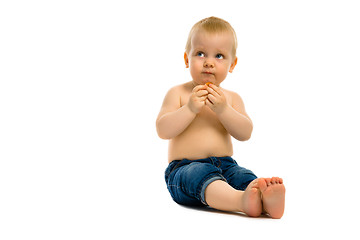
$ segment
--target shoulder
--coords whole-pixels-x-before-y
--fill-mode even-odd
[[[181,107],[181,96],[183,96],[186,92],[188,87],[186,86],[188,85],[186,82],[185,84],[177,85],[169,89],[164,99],[162,107],[162,111],[166,112],[175,110]]]
[[[168,90],[167,95],[175,95],[179,96],[185,92],[187,92],[189,88],[188,83],[184,83],[184,84],[177,85],[173,87]]]
[[[233,91],[222,88],[222,89],[229,101],[230,101],[231,105],[242,103],[243,105],[242,97],[241,99],[240,95]]]
[[[227,89],[221,88],[225,94],[227,94],[231,96],[232,97],[240,97],[239,94],[238,94],[235,92]]]
[[[230,105],[237,111],[246,116],[250,119],[246,112],[244,103],[240,95],[233,91],[223,89],[226,95],[228,95]]]

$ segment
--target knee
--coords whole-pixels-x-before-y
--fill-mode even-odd
[[[221,173],[221,169],[219,169],[212,165],[207,163],[200,163],[197,162],[189,164],[184,172],[184,178],[191,177],[202,176],[215,173]]]
[[[187,185],[191,185],[195,183],[200,183],[212,175],[220,175],[221,173],[221,169],[219,169],[212,165],[207,163],[201,163],[195,162],[197,163],[192,163],[188,165],[186,169],[185,168],[182,174],[182,181]]]
[[[231,186],[236,189],[244,191],[247,187],[253,180],[257,178],[257,176],[250,170],[243,168],[235,168],[230,170],[232,170],[233,171],[228,171],[226,175],[228,181]]]

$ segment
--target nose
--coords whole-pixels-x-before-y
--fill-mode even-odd
[[[208,60],[210,59],[206,59],[204,62],[204,67],[209,68],[214,68],[214,63],[210,61]]]

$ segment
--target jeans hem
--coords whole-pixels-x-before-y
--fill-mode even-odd
[[[213,176],[208,179],[203,183],[200,195],[201,201],[204,205],[209,206],[206,202],[205,199],[205,191],[208,185],[214,181],[218,180],[222,180],[226,182],[227,182],[225,178],[221,176],[217,175],[215,176]]]

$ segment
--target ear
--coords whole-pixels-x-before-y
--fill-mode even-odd
[[[189,62],[188,57],[186,51],[184,54],[184,57],[186,68],[189,68]]]
[[[231,65],[229,71],[231,73],[232,73],[237,63],[237,57],[235,57],[235,59]]]

